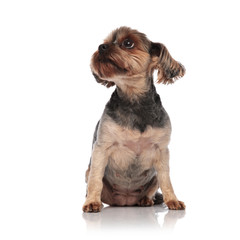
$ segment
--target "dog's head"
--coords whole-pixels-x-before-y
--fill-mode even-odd
[[[126,27],[122,27],[113,31],[105,40],[103,44],[99,45],[98,50],[93,54],[91,62],[91,69],[97,81],[105,86],[110,87],[116,84],[120,81],[128,81],[133,78],[136,79],[140,77],[144,77],[146,78],[151,77],[155,68],[158,72],[158,77],[157,82],[167,84],[172,82],[185,74],[185,68],[181,64],[173,59],[164,45],[160,43],[154,43],[149,40],[146,35],[130,28]]]

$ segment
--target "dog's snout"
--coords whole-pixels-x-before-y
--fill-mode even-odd
[[[108,44],[102,44],[100,45],[99,45],[98,49],[100,53],[101,53],[105,52],[108,48],[109,47]]]

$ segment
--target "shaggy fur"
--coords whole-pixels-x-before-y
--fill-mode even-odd
[[[106,106],[102,116],[95,129],[92,154],[89,166],[86,172],[87,192],[86,200],[83,206],[83,212],[97,212],[101,210],[103,202],[110,205],[125,206],[150,206],[164,202],[171,209],[185,209],[184,203],[178,200],[173,190],[169,175],[169,152],[168,148],[171,132],[171,126],[169,117],[162,105],[160,98],[153,83],[153,71],[158,70],[158,83],[168,84],[183,76],[185,72],[184,66],[173,59],[164,45],[160,43],[154,43],[147,39],[146,35],[126,27],[121,27],[110,34],[93,55],[91,63],[91,68],[96,81],[108,87],[117,86]],[[162,194],[156,192],[160,186]]]

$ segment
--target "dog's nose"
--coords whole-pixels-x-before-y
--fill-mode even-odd
[[[109,46],[106,44],[103,44],[99,45],[98,49],[100,53],[102,53],[107,50]]]

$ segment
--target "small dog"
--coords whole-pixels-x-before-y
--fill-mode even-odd
[[[153,71],[158,70],[157,83],[169,84],[185,74],[185,67],[173,59],[164,44],[151,42],[144,34],[127,27],[121,27],[111,33],[92,56],[91,69],[97,82],[109,87],[116,85],[116,88],[106,106],[102,116],[96,127],[94,135],[91,160],[86,174],[87,190],[86,200],[83,206],[83,212],[100,212],[103,202],[112,206],[150,206],[164,202],[169,209],[180,210],[185,209],[184,203],[178,200],[174,193],[169,174],[169,152],[168,147],[171,131],[171,126],[169,117],[162,105],[153,83]],[[160,186],[162,194],[157,191]]]

